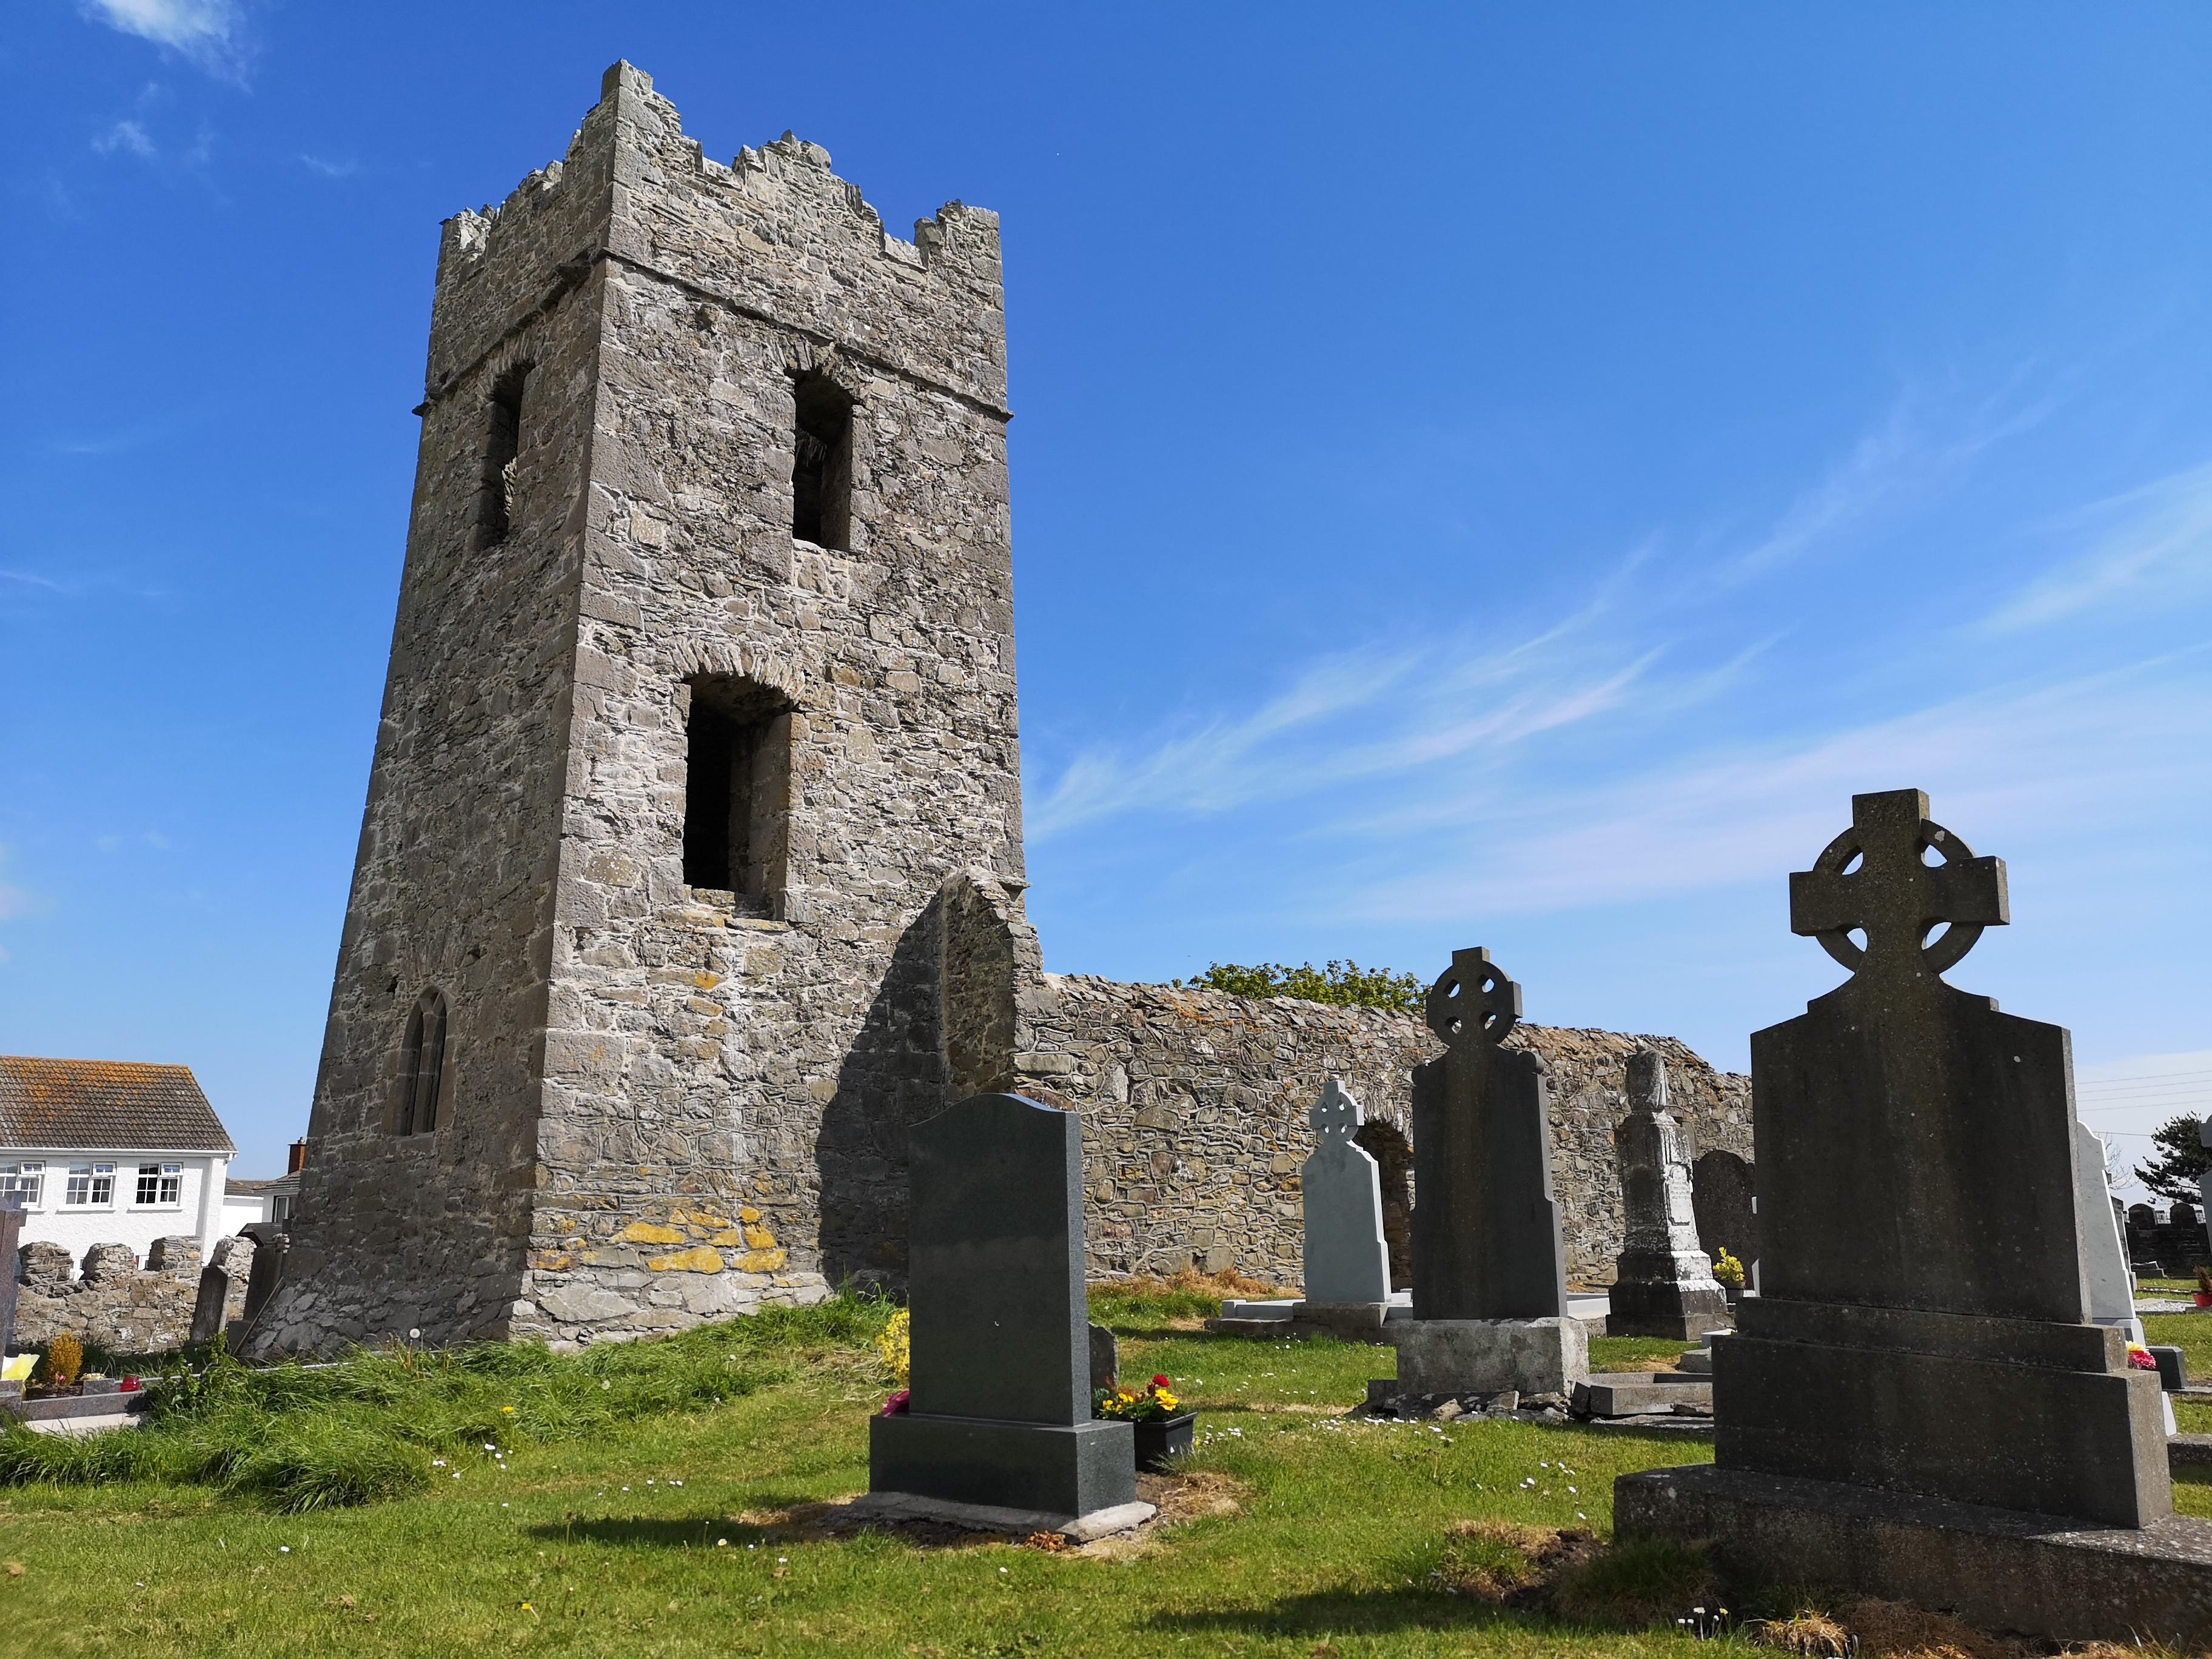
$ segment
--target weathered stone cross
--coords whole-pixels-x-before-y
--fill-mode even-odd
[[[1837,962],[1856,972],[1869,962],[1877,974],[1940,974],[1962,958],[1986,926],[2008,923],[2005,868],[2000,858],[1974,856],[1959,838],[1928,818],[1928,796],[1917,789],[1854,795],[1852,826],[1824,848],[1811,871],[1790,875],[1791,931],[1814,938]],[[1864,930],[1863,950],[1848,937],[1852,929]],[[1948,929],[1930,944],[1929,932],[1947,922]],[[1923,855],[1932,849],[1942,860],[1931,866]]]
[[[1452,965],[1432,986],[1425,1004],[1425,1020],[1432,1032],[1449,1046],[1456,1047],[1469,1029],[1492,1044],[1501,1042],[1522,1015],[1522,988],[1492,963],[1486,947],[1455,951]]]

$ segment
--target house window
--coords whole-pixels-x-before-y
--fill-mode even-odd
[[[103,1208],[112,1207],[116,1167],[112,1164],[74,1164],[68,1167],[63,1202],[65,1207]]]
[[[787,848],[790,778],[791,716],[787,701],[766,688],[738,677],[715,676],[697,678],[689,684],[685,812],[684,828],[684,879],[693,888],[722,891],[770,909],[781,895]]]
[[[502,543],[510,532],[516,506],[516,488],[521,434],[520,416],[529,365],[514,367],[495,381],[488,403],[477,514],[477,545],[480,550]]]
[[[176,1207],[181,1203],[181,1165],[149,1163],[137,1166],[134,1206],[137,1207]]]
[[[831,550],[849,550],[852,471],[853,400],[832,381],[815,374],[799,377],[793,391],[796,410],[793,484],[794,537]]]
[[[43,1161],[27,1161],[9,1164],[0,1164],[0,1194],[13,1194],[20,1198],[21,1207],[27,1210],[40,1207],[42,1201],[43,1181],[45,1166]]]
[[[436,1129],[447,1026],[447,1005],[441,993],[433,988],[423,992],[410,1012],[404,1036],[394,1128],[400,1136],[428,1133]]]

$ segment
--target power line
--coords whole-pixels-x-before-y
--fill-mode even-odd
[[[2098,1086],[2114,1084],[2130,1084],[2157,1081],[2179,1078],[2212,1078],[2212,1070],[2198,1069],[2162,1073],[2137,1074],[2085,1081],[2083,1086]]]

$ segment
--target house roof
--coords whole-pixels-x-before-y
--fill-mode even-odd
[[[226,1178],[225,1189],[228,1195],[249,1196],[271,1195],[281,1196],[297,1194],[301,1185],[300,1175],[296,1171],[281,1176],[267,1178]]]
[[[143,1151],[170,1150],[235,1153],[235,1146],[187,1066],[0,1055],[0,1146],[28,1149]]]

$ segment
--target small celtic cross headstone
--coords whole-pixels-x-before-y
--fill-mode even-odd
[[[1352,1139],[1364,1121],[1361,1105],[1339,1079],[1328,1079],[1310,1115],[1317,1145],[1301,1169],[1301,1191],[1304,1226],[1304,1268],[1305,1301],[1310,1304],[1382,1304],[1389,1299],[1388,1251],[1382,1229],[1379,1170],[1373,1158]]]
[[[1717,1460],[1721,1468],[1878,1486],[1966,1502],[2137,1526],[2171,1510],[2156,1384],[2130,1376],[2122,1336],[2093,1323],[2084,1239],[2105,1223],[2105,1197],[2080,1179],[2068,1032],[2011,1015],[1942,979],[1986,927],[2008,921],[2004,870],[1931,819],[1925,795],[1911,790],[1854,797],[1851,826],[1790,881],[1790,924],[1853,971],[1800,1015],[1752,1036],[1761,1291],[1738,1307],[1739,1334],[1716,1346]]]
[[[1486,948],[1460,950],[1427,995],[1426,1022],[1449,1051],[1413,1073],[1413,1106],[1416,1204],[1413,1218],[1413,1304],[1417,1320],[1536,1319],[1565,1315],[1564,1249],[1552,1182],[1547,1095],[1542,1061],[1532,1052],[1500,1046],[1522,1016],[1521,988],[1492,961]]]

